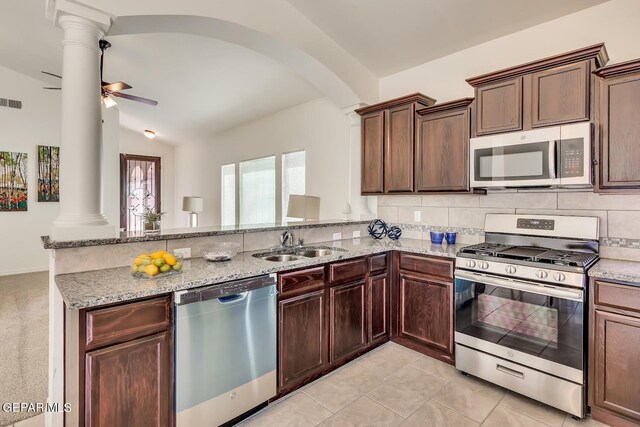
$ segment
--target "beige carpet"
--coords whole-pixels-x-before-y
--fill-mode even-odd
[[[48,272],[43,272],[6,276],[0,276],[0,404],[7,402],[46,402],[47,394],[48,362]],[[6,413],[0,410],[0,426],[6,426],[38,414],[32,413]]]

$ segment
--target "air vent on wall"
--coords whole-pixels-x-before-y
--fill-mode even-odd
[[[0,98],[0,107],[5,107],[18,109],[22,109],[22,101],[8,99],[4,98]]]

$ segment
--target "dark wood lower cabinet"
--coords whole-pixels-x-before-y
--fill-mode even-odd
[[[171,389],[173,385],[171,377],[169,343],[170,337],[169,331],[92,351],[86,354],[86,394],[85,399],[86,407],[85,426],[171,426],[173,405]]]
[[[418,276],[401,273],[399,279],[399,337],[403,338],[425,348],[427,352],[431,350],[441,358],[451,361],[453,356],[452,317],[452,283],[422,278]]]
[[[330,363],[334,362],[359,352],[367,346],[366,307],[366,285],[364,279],[356,282],[330,288],[329,306],[330,334]]]
[[[640,426],[640,357],[638,351],[640,344],[640,287],[629,284],[603,282],[598,280],[591,283],[589,382],[589,400],[593,418],[615,427]]]
[[[384,273],[369,277],[367,281],[368,315],[368,337],[369,343],[373,344],[388,340],[390,331],[389,327],[390,317],[390,298],[388,274]]]
[[[325,320],[325,289],[280,301],[278,313],[279,317],[279,326],[278,331],[279,347],[278,365],[279,373],[279,389],[290,389],[303,382],[311,376],[323,370],[327,364],[327,338]]]

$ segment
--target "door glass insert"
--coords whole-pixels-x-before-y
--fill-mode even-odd
[[[156,212],[160,212],[160,165],[161,159],[156,157],[121,154],[121,228],[127,231],[142,231],[144,227],[144,220],[143,216],[146,209]]]

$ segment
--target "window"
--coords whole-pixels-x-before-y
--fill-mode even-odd
[[[275,156],[262,158],[239,163],[240,224],[248,224],[273,223],[276,221],[276,195],[275,172]]]
[[[235,225],[236,221],[236,199],[235,195],[236,191],[236,178],[235,180],[236,167],[235,163],[233,164],[223,165],[221,169],[221,225],[225,226],[230,225]]]
[[[290,222],[288,221],[302,220],[299,218],[290,218],[286,216],[288,207],[289,195],[294,194],[305,195],[305,150],[282,154],[282,196],[281,201],[283,221]]]

